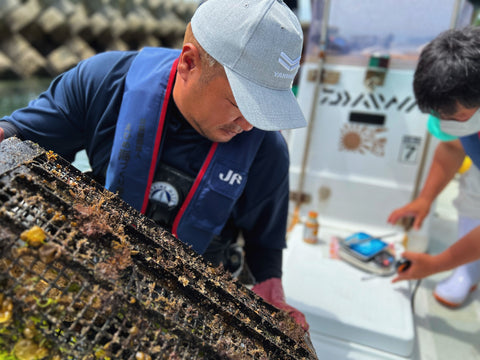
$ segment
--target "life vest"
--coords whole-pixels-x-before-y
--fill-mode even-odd
[[[180,51],[160,48],[143,48],[135,58],[126,76],[125,88],[114,139],[111,156],[106,175],[106,188],[113,192],[117,192],[130,205],[145,214],[156,166],[161,153],[162,137],[165,126],[167,107],[172,90]],[[220,234],[245,186],[249,170],[265,134],[263,130],[254,129],[240,134],[227,143],[213,143],[203,164],[193,184],[172,225],[172,233],[199,253],[203,253],[214,236]]]
[[[466,154],[467,154],[475,165],[476,167],[480,169],[480,133],[476,133],[468,136],[462,137],[460,139],[461,142]]]

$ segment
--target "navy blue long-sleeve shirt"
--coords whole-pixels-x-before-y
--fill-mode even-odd
[[[81,62],[74,68],[54,79],[48,89],[26,107],[18,110],[0,120],[0,125],[4,121],[17,127],[19,138],[32,140],[48,150],[53,150],[71,162],[79,150],[86,149],[94,177],[100,178],[104,176],[109,161],[118,116],[122,100],[126,74],[137,52],[119,52],[115,51],[100,54]],[[282,249],[286,246],[285,242],[289,187],[288,186],[288,170],[289,162],[287,146],[280,132],[267,132],[250,170],[245,190],[235,205],[230,218],[235,226],[240,229],[245,240],[246,260],[257,282],[273,277],[281,277],[281,263]],[[211,141],[198,134],[182,116],[167,119],[167,134],[162,154],[162,161],[194,177],[200,168],[211,145]]]

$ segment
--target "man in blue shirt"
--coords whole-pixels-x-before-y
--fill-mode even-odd
[[[146,48],[138,52],[111,52],[100,54],[82,62],[53,81],[48,90],[23,108],[0,120],[0,139],[14,135],[37,142],[44,148],[54,150],[71,162],[79,150],[86,149],[94,177],[136,209],[153,219],[214,263],[224,263],[231,244],[241,233],[245,241],[245,259],[256,281],[253,290],[267,301],[288,312],[307,330],[308,326],[302,313],[286,304],[281,283],[282,250],[285,246],[286,225],[288,206],[288,152],[284,139],[278,130],[305,126],[305,121],[290,87],[298,69],[302,47],[302,30],[295,16],[281,0],[208,0],[198,8],[187,28],[182,50]]]
[[[470,157],[474,166],[480,170],[480,26],[471,26],[461,29],[451,29],[440,34],[423,49],[414,76],[414,90],[417,103],[422,112],[432,114],[429,119],[428,128],[431,133],[444,141],[437,146],[434,158],[425,183],[418,197],[408,204],[393,211],[387,220],[393,224],[403,217],[415,217],[413,227],[418,230],[430,210],[431,204],[453,177],[462,164],[466,154]],[[402,255],[411,261],[411,266],[405,271],[400,273],[393,281],[419,279],[440,272],[455,269],[451,276],[437,285],[434,292],[435,298],[443,304],[453,307],[461,306],[480,281],[480,230],[477,206],[473,197],[468,205],[464,202],[459,224],[460,239],[441,253],[434,255],[407,251]]]

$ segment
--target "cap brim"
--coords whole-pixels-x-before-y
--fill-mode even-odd
[[[264,87],[257,84],[239,75],[227,67],[224,67],[233,94],[238,107],[243,116],[250,124],[259,129],[269,131],[284,130],[303,127],[307,124],[302,111],[291,89],[278,90]]]

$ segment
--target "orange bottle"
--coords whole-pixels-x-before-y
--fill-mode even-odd
[[[317,221],[318,213],[315,211],[311,211],[308,213],[308,217],[305,222],[304,229],[304,235],[303,240],[307,243],[312,244],[316,244],[318,241],[319,222]]]

